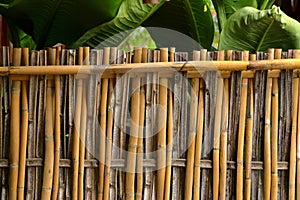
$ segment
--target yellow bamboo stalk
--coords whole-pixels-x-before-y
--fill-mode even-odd
[[[248,103],[247,117],[246,126],[246,130],[245,159],[245,187],[244,196],[246,200],[250,200],[251,196],[251,179],[252,157],[252,140],[253,124],[254,104],[254,99],[253,80],[251,79],[250,78],[249,83],[248,98],[249,96]],[[255,60],[256,58],[256,54],[251,54],[250,56],[250,60]]]
[[[198,102],[199,84],[199,79],[195,78],[193,78],[191,84],[192,88],[191,92],[190,113],[190,126],[188,144],[187,164],[186,167],[185,186],[184,195],[184,199],[189,200],[193,199],[192,198],[193,190],[193,171],[194,167],[195,149],[195,139],[196,135],[197,119],[197,106]]]
[[[139,129],[138,125],[139,123],[139,117],[140,111],[139,113],[140,105],[140,79],[136,73],[134,78],[133,76],[132,85],[131,106],[131,113],[130,134],[128,148],[127,160],[126,171],[126,186],[125,190],[126,200],[134,200],[135,179],[136,157],[137,144],[138,140]],[[134,58],[134,62],[139,62],[140,64],[142,57],[142,50],[141,48],[137,48],[135,49]]]
[[[56,200],[58,196],[59,180],[59,175],[60,155],[60,75],[55,75],[55,124],[55,133],[54,142],[54,160],[53,179],[52,198],[52,200]],[[57,46],[59,47],[56,47],[56,55],[55,64],[58,65],[60,64],[61,52],[61,46]]]
[[[271,172],[271,199],[273,200],[277,200],[278,186],[278,164],[277,166],[278,158],[278,80],[277,78],[273,78],[272,89],[272,131],[271,144],[272,142],[271,149],[271,157],[272,161]]]
[[[200,83],[200,88],[198,100],[197,122],[196,139],[195,149],[196,149],[195,153],[194,166],[194,178],[193,195],[194,199],[200,199],[200,173],[201,156],[202,144],[203,131],[204,117],[204,90],[205,88],[203,80],[201,78]]]
[[[237,200],[241,200],[243,197],[243,156],[244,150],[245,122],[246,113],[247,99],[247,97],[248,79],[242,79],[242,88],[241,95],[240,114],[239,120],[238,139],[237,158],[237,172],[236,191],[236,196]]]
[[[159,89],[159,103],[161,107],[162,108],[158,110],[158,126],[160,129],[157,135],[157,148],[158,146],[157,153],[157,170],[158,168],[157,175],[157,200],[163,200],[164,196],[165,179],[166,163],[166,133],[167,111],[167,97],[168,79],[164,78],[160,78]],[[163,62],[167,62],[168,60],[168,48],[161,48],[160,51],[160,61]]]
[[[137,149],[137,179],[136,200],[140,200],[142,199],[143,185],[143,132],[144,124],[145,106],[145,93],[144,86],[141,86],[140,99],[140,111],[139,116],[140,114],[139,121],[139,131]]]
[[[80,80],[77,80],[76,91],[75,115],[74,119],[74,123],[73,142],[72,159],[73,163],[73,176],[72,195],[72,199],[77,200],[78,198],[78,179],[79,173],[78,175],[79,167],[79,141],[80,133],[81,127],[80,129],[81,121],[81,116],[83,87],[83,83],[82,79],[78,79]],[[78,52],[78,64],[81,65],[83,64],[84,55],[83,51],[83,47],[79,47]]]
[[[105,165],[104,167],[105,161],[105,149],[106,143],[105,145],[106,137],[106,133],[107,107],[108,87],[109,79],[102,79],[101,86],[101,93],[100,114],[100,147],[99,168],[99,173],[98,194],[98,200],[102,200],[103,199],[104,189],[104,173]],[[103,57],[104,55],[103,64],[105,65],[109,65],[110,57],[110,49],[109,47],[105,47]]]
[[[53,90],[54,86],[54,82],[52,78],[47,81],[46,97],[46,101],[45,130],[45,156],[43,179],[42,190],[41,199],[44,200],[50,200],[51,196],[52,187],[53,181],[54,157],[54,113],[53,106],[54,94]],[[56,49],[52,48],[48,50],[49,55],[48,60],[48,62],[51,66],[51,64],[55,64],[56,56]]]
[[[173,136],[173,101],[172,92],[170,89],[169,93],[169,97],[168,114],[168,124],[167,149],[167,160],[166,175],[166,179],[165,177],[166,183],[165,190],[164,199],[170,199],[171,176],[172,158],[172,154]]]
[[[26,81],[22,81],[21,85],[22,89],[22,100],[21,107],[22,119],[21,126],[20,147],[20,164],[19,168],[18,187],[18,199],[24,200],[25,177],[26,161],[27,140],[28,128],[28,82]],[[27,48],[22,48],[21,53],[21,65],[26,66],[30,65],[29,64],[29,49]]]
[[[86,128],[87,109],[86,100],[86,94],[84,90],[83,92],[82,102],[81,117],[80,134],[80,138],[79,157],[79,168],[78,187],[78,198],[79,200],[83,200],[84,198],[84,170],[85,152],[85,146]]]
[[[268,78],[267,81],[266,89],[265,106],[265,119],[264,138],[264,195],[264,199],[270,199],[271,183],[271,147],[270,136],[271,132],[270,128],[271,116],[271,103],[272,83],[272,78]]]
[[[224,200],[226,197],[226,185],[227,165],[227,142],[228,124],[228,120],[229,100],[229,81],[228,79],[224,79],[224,87],[223,96],[222,115],[221,127],[220,146],[220,185],[219,198],[220,200]]]
[[[13,200],[17,199],[17,186],[18,182],[19,160],[19,156],[20,134],[20,99],[21,81],[12,81],[11,108],[11,119],[10,128],[10,138],[9,161],[10,168],[9,173],[9,200]],[[13,53],[13,64],[16,65],[21,65],[21,48],[14,48]]]

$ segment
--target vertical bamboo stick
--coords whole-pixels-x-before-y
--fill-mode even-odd
[[[37,104],[38,106],[37,99],[37,93],[38,93],[37,89],[38,87],[37,76],[30,76],[29,85],[29,109],[28,118],[29,122],[28,127],[28,136],[27,153],[27,157],[30,158],[35,158],[36,138],[36,124]],[[35,181],[36,171],[35,167],[28,167],[27,172],[27,184],[26,199],[34,199],[35,193]],[[33,66],[38,66],[39,64],[39,51],[33,51],[31,52],[30,65]]]
[[[101,102],[100,113],[100,117],[99,122],[100,120],[100,146],[99,167],[99,173],[98,194],[98,200],[102,200],[103,199],[104,189],[104,174],[105,154],[105,146],[106,132],[107,110],[107,106],[108,86],[109,80],[107,79],[102,79],[101,88],[102,86],[101,93]],[[108,47],[104,48],[104,58],[103,63],[104,65],[108,65],[110,60],[110,49],[111,48]]]
[[[203,81],[201,78],[200,85],[200,89],[198,101],[197,123],[196,142],[195,146],[196,152],[195,150],[194,171],[194,178],[193,197],[195,199],[200,199],[200,173],[201,156],[202,144],[203,131],[204,119],[204,94],[205,86]]]
[[[157,170],[158,168],[157,175],[157,200],[163,200],[164,196],[165,177],[166,157],[166,136],[167,108],[167,97],[168,79],[166,78],[162,78],[160,79],[159,88],[159,103],[161,107],[162,108],[158,110],[158,115],[160,119],[158,121],[158,126],[160,129],[157,136],[157,145],[158,149],[157,158]],[[166,48],[161,48],[160,51],[160,61],[163,62],[167,62],[168,60],[168,49]]]
[[[110,176],[111,170],[110,168],[111,164],[112,154],[113,126],[113,118],[115,102],[114,87],[114,79],[110,79],[109,81],[108,98],[108,111],[107,118],[108,116],[107,123],[106,139],[105,162],[105,168],[104,187],[104,200],[108,200],[109,198],[109,194]],[[110,56],[110,64],[116,64],[117,62],[117,56],[118,52],[116,47],[112,47],[111,49]]]
[[[72,199],[77,200],[78,198],[78,184],[79,156],[79,147],[80,133],[81,127],[80,129],[81,121],[81,113],[82,105],[83,83],[82,79],[78,79],[80,80],[77,80],[76,88],[75,109],[74,125],[73,140],[72,160],[73,162],[73,174],[72,195]],[[83,47],[79,47],[78,52],[78,65],[82,65],[84,57],[84,52],[83,54],[84,49]]]
[[[22,200],[24,199],[25,179],[26,159],[27,136],[28,134],[28,82],[26,81],[22,81],[21,86],[22,90],[21,109],[22,113],[21,118],[21,125],[20,146],[20,153],[19,158],[20,164],[19,168],[18,187],[18,199]],[[27,48],[22,48],[21,57],[21,65],[24,66],[28,66],[29,64],[29,49]]]
[[[244,78],[242,81],[241,101],[240,108],[239,128],[238,134],[238,138],[237,161],[237,172],[236,191],[236,198],[238,199],[242,199],[243,197],[243,157],[244,143],[245,123],[246,113],[247,99],[248,79]]]
[[[270,136],[271,132],[270,128],[271,116],[271,105],[272,79],[268,77],[267,84],[266,92],[265,115],[265,120],[264,139],[264,199],[270,199],[271,181],[271,151]]]
[[[136,154],[137,144],[139,129],[138,125],[139,123],[139,119],[140,97],[140,78],[136,73],[134,78],[133,76],[132,85],[132,90],[133,92],[131,96],[131,116],[130,131],[130,135],[128,147],[127,161],[126,170],[126,199],[131,200],[135,199],[134,198],[135,173],[136,163]],[[139,63],[141,62],[142,54],[142,49],[140,48],[136,48],[134,54],[134,61],[135,63]]]
[[[167,144],[166,165],[166,169],[165,186],[164,199],[170,199],[171,181],[172,161],[172,156],[173,136],[173,99],[172,90],[169,90],[169,95],[168,116],[168,120],[167,131],[168,129],[167,136]],[[175,48],[173,47],[171,47],[169,53],[169,62],[174,62],[175,60]],[[169,87],[172,88],[172,82],[170,83],[169,81]]]
[[[17,197],[17,186],[18,182],[19,160],[19,155],[20,133],[20,99],[21,81],[13,81],[12,84],[11,108],[11,120],[15,123],[11,123],[10,130],[10,151],[9,160],[10,164],[9,179],[9,199],[13,200],[18,198]],[[14,48],[13,60],[13,64],[17,66],[20,66],[21,62],[21,52],[22,52],[21,48]]]
[[[61,80],[59,75],[55,75],[54,78],[55,84],[54,82],[55,90],[55,120],[54,141],[54,160],[53,179],[52,200],[56,200],[58,198],[59,184],[59,176],[60,156],[60,141],[61,143],[60,136],[61,138],[60,131],[60,112],[61,103],[60,100],[60,88],[60,84]],[[61,46],[57,46],[59,47],[56,47],[56,52],[55,65],[59,65],[60,64],[61,52]]]
[[[245,140],[246,138],[245,147],[245,183],[244,198],[248,200],[250,200],[251,196],[251,182],[252,156],[252,142],[253,122],[254,96],[253,85],[253,81],[251,78],[248,83],[248,92],[247,111],[246,131],[246,133]],[[256,55],[255,54],[251,54],[250,56],[250,60],[254,60],[256,59]]]
[[[190,200],[192,199],[193,189],[193,170],[194,166],[195,148],[195,142],[197,122],[197,105],[198,101],[199,85],[199,79],[195,78],[193,78],[191,84],[192,90],[191,88],[191,93],[190,114],[190,119],[188,147],[187,162],[186,168],[185,189],[184,199]]]
[[[46,200],[51,198],[51,194],[53,181],[54,156],[54,120],[53,102],[54,94],[53,90],[54,86],[54,81],[50,79],[47,83],[46,104],[45,128],[45,160],[43,177],[43,181],[41,198],[42,200]],[[52,48],[48,50],[49,52],[48,62],[51,65],[55,64],[56,49]],[[50,78],[52,77],[47,77]]]
[[[222,116],[221,127],[220,146],[220,186],[219,197],[221,200],[225,200],[226,196],[226,185],[227,165],[227,144],[228,124],[228,120],[229,100],[229,80],[225,78],[224,83],[223,99],[222,110]]]

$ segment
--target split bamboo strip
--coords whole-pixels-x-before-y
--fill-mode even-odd
[[[293,89],[292,96],[293,96],[292,100],[292,131],[291,138],[290,153],[290,157],[289,180],[289,198],[290,200],[295,198],[295,186],[296,166],[296,145],[297,121],[297,117],[298,103],[297,105],[298,100],[299,80],[298,78],[294,78],[293,80],[292,91]]]
[[[166,169],[165,186],[164,199],[170,199],[171,193],[171,181],[172,161],[172,156],[173,136],[173,99],[172,90],[169,90],[169,96],[168,115],[168,126],[167,139],[166,160]],[[174,62],[175,60],[175,48],[173,47],[171,47],[169,53],[169,62]],[[169,88],[172,88],[172,83],[169,82]]]
[[[247,111],[246,132],[245,141],[246,139],[245,146],[245,184],[244,197],[246,200],[250,200],[251,196],[251,183],[252,185],[251,178],[252,176],[251,171],[252,165],[251,167],[252,155],[252,148],[253,142],[252,144],[253,130],[253,126],[254,98],[254,83],[253,79],[249,79],[248,90]],[[249,56],[250,60],[255,60],[257,55],[253,54],[252,54]]]
[[[46,200],[51,198],[51,194],[53,181],[54,155],[54,126],[55,122],[53,121],[54,119],[53,105],[54,94],[53,90],[54,86],[54,84],[53,80],[48,80],[47,83],[46,104],[45,128],[45,156],[44,158],[45,160],[43,178],[42,192],[41,197],[42,200]],[[56,56],[56,49],[52,48],[48,50],[49,55],[48,59],[48,63],[51,65],[55,64]]]
[[[26,160],[26,156],[28,129],[28,82],[26,81],[22,81],[21,84],[22,91],[21,104],[21,122],[20,143],[20,147],[19,152],[20,150],[19,161],[19,165],[18,188],[18,199],[22,200],[24,199],[25,179]],[[30,65],[29,64],[29,49],[27,48],[22,48],[21,57],[21,65],[26,66]]]
[[[108,95],[108,111],[107,118],[108,116],[107,122],[106,143],[105,157],[104,186],[104,200],[108,200],[109,198],[109,190],[110,182],[111,176],[110,178],[111,170],[111,165],[112,153],[113,133],[113,118],[115,102],[114,85],[115,80],[110,78],[109,82]],[[116,64],[117,62],[117,58],[118,52],[116,47],[111,47],[110,56],[110,64]]]
[[[195,147],[195,142],[197,122],[197,105],[198,101],[199,85],[199,79],[196,78],[191,80],[191,93],[190,114],[190,121],[188,143],[187,166],[186,164],[185,188],[185,192],[184,199],[190,200],[192,199],[193,189],[193,171],[194,167]]]
[[[60,155],[60,141],[61,143],[60,136],[60,127],[60,112],[61,103],[60,100],[60,92],[61,94],[60,87],[61,87],[60,82],[60,75],[55,75],[54,77],[55,81],[54,85],[55,89],[55,120],[54,141],[54,160],[53,179],[52,200],[56,200],[58,196],[59,186],[59,175]],[[61,46],[57,46],[59,47],[56,47],[56,53],[55,64],[58,65],[60,64],[61,54]]]
[[[10,166],[9,175],[9,200],[13,200],[17,199],[17,188],[18,180],[19,162],[19,158],[20,130],[20,99],[21,81],[14,81],[12,82],[11,107],[11,121],[15,122],[14,123],[10,123],[10,139],[9,162]],[[21,61],[22,49],[20,48],[14,48],[13,53],[13,64],[16,65],[21,65]]]
[[[163,200],[164,196],[165,177],[166,157],[166,136],[167,114],[167,99],[168,95],[167,91],[168,87],[168,79],[164,78],[161,78],[159,84],[159,103],[161,107],[158,111],[159,120],[158,121],[158,126],[159,130],[157,136],[157,146],[158,150],[157,155],[157,191],[156,189],[157,195],[157,200]],[[168,49],[166,48],[161,48],[160,51],[160,61],[163,62],[167,62],[168,60]]]
[[[297,165],[296,163],[297,169],[296,174],[296,199],[300,199],[300,130],[298,129],[296,138],[297,138],[296,144],[296,148],[297,154],[296,152],[297,157],[296,159]],[[300,50],[294,50],[294,58],[300,58]],[[298,103],[298,119],[297,126],[300,127],[300,118],[299,120],[300,112],[300,106]],[[300,97],[298,97],[298,102],[300,98]],[[300,94],[299,90],[298,93],[299,94]]]
[[[78,198],[79,200],[83,200],[84,198],[84,173],[85,149],[86,131],[86,122],[87,114],[86,97],[86,93],[84,89],[83,93],[82,102],[81,114],[80,137],[79,157],[79,167],[78,174],[79,172],[78,179]],[[88,62],[88,57],[87,57],[85,62]],[[85,81],[83,84],[83,87],[85,87]]]
[[[107,117],[107,107],[108,89],[109,79],[102,79],[101,86],[101,95],[100,120],[99,118],[100,124],[100,134],[99,132],[100,138],[99,167],[99,173],[98,194],[98,200],[102,200],[103,199],[104,189],[104,174],[105,154],[105,149],[106,143],[105,145],[106,135],[106,129],[107,123],[106,125]],[[110,49],[111,48],[108,47],[104,48],[104,54],[103,64],[105,65],[109,65],[110,61]]]
[[[225,200],[226,196],[226,184],[227,164],[227,144],[228,124],[228,120],[229,100],[229,80],[224,78],[223,102],[222,105],[222,116],[221,127],[220,146],[220,183],[219,199],[224,200]]]
[[[139,129],[138,125],[139,123],[139,119],[140,97],[140,78],[139,78],[136,73],[134,78],[133,76],[132,84],[131,105],[131,113],[130,134],[128,146],[127,160],[126,167],[126,197],[124,197],[128,200],[132,200],[134,199],[135,179],[136,157],[137,144]],[[142,53],[142,49],[137,47],[134,51],[134,62],[137,63],[141,63]]]
[[[73,140],[72,160],[73,162],[73,176],[72,195],[72,199],[77,200],[78,198],[78,178],[79,172],[78,174],[79,168],[79,152],[80,134],[81,126],[80,128],[81,122],[81,112],[82,106],[83,86],[83,81],[84,80],[81,79],[77,80],[76,90],[75,107],[74,127]],[[79,47],[78,52],[78,64],[81,65],[83,64],[84,56],[84,50],[87,51],[90,49],[84,49],[83,47]]]
[[[27,151],[27,155],[28,159],[33,158],[35,158],[36,138],[36,120],[37,106],[38,104],[37,99],[38,87],[37,76],[30,76],[29,85],[29,101],[28,99],[29,105],[28,118],[29,122],[28,127],[28,136]],[[27,172],[27,184],[26,199],[34,199],[35,193],[35,181],[36,171],[35,167],[28,167]],[[39,51],[32,51],[31,53],[30,64],[33,66],[38,66],[39,64]]]
[[[243,79],[242,82],[241,98],[240,111],[239,126],[238,133],[237,162],[237,172],[236,191],[236,198],[238,199],[242,199],[243,197],[243,158],[245,129],[245,124],[247,100],[247,99],[248,79]]]

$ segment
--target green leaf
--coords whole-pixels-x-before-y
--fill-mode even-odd
[[[48,46],[52,46],[59,42],[69,45],[81,36],[87,31],[97,25],[107,22],[114,18],[118,11],[119,7],[123,0],[67,0],[15,0],[10,5],[6,17],[26,33],[30,35],[36,43],[38,49]]]
[[[252,7],[257,8],[258,4],[258,1],[263,1],[261,0],[219,0],[212,0],[213,3],[215,8],[218,15],[219,27],[220,31],[222,30],[228,18],[238,10],[244,7]]]
[[[164,2],[162,0],[160,4],[151,5],[149,4],[143,4],[141,0],[123,0],[123,1],[115,18],[107,23],[101,24],[88,31],[81,37],[77,41],[72,44],[72,47],[77,47],[83,45],[88,45],[94,47],[99,46],[97,47],[108,46],[116,46],[122,42],[133,30],[138,27],[158,9]]]
[[[279,7],[275,6],[271,9],[261,11],[254,8],[248,7],[243,8],[239,10],[228,19],[222,32],[220,38],[219,49],[244,50],[248,50],[253,53],[259,51],[265,51],[269,48],[282,48],[283,50],[294,49],[300,48],[300,23],[293,19],[289,17],[281,11]]]
[[[200,45],[205,48],[210,49],[213,40],[214,32],[214,26],[211,13],[208,5],[205,0],[172,0],[169,2],[167,2],[156,12],[147,20],[143,24],[144,27],[156,27],[168,29],[169,30],[164,30],[156,31],[160,29],[148,29],[151,35],[156,43],[158,47],[165,46],[163,47],[174,46],[177,48],[185,49],[184,46],[189,46],[190,43],[194,43],[191,40],[192,38],[198,47],[193,47],[199,49]],[[191,41],[183,41],[184,34]],[[169,35],[170,34],[176,34],[177,31],[179,36]]]

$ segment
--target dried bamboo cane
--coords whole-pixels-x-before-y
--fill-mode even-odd
[[[197,105],[198,101],[199,85],[199,79],[195,78],[193,78],[191,84],[191,88],[192,86],[191,93],[190,114],[190,122],[188,144],[188,149],[187,160],[186,171],[185,186],[185,190],[184,199],[190,200],[192,199],[193,189],[193,171],[194,167],[195,147],[196,128],[197,126]]]
[[[10,99],[11,93],[9,81],[9,77],[5,76],[6,77],[3,77],[3,125],[3,138],[2,136],[3,141],[2,146],[2,157],[5,158],[9,158],[9,147],[10,139],[9,141],[10,129],[9,123],[10,117],[10,111],[9,113],[10,105]],[[2,173],[1,181],[2,185],[1,192],[1,199],[7,199],[8,196],[9,184],[8,185],[9,179],[8,175],[9,173],[9,169],[2,169],[1,175]],[[3,67],[4,66],[9,66],[10,64],[10,50],[8,46],[5,46],[1,48]]]
[[[159,103],[161,107],[162,108],[158,110],[159,121],[158,119],[158,128],[160,129],[157,136],[157,145],[158,149],[157,158],[157,170],[158,168],[157,175],[157,200],[163,200],[164,196],[165,178],[166,156],[166,139],[167,107],[167,100],[168,92],[167,94],[168,83],[168,79],[164,78],[160,78],[159,89]],[[166,48],[161,48],[160,51],[160,61],[163,62],[167,62],[168,60],[168,49]]]
[[[250,200],[251,196],[251,183],[252,185],[251,178],[251,174],[252,162],[251,164],[252,158],[252,140],[253,124],[254,100],[253,81],[254,80],[250,79],[248,85],[249,85],[248,92],[247,111],[246,131],[246,138],[245,136],[246,141],[245,148],[245,184],[244,197],[246,200]],[[255,60],[256,58],[255,54],[251,54],[250,56],[250,60]]]
[[[81,121],[81,113],[82,105],[83,87],[83,83],[82,79],[78,79],[80,80],[77,80],[76,90],[75,107],[74,128],[73,137],[73,148],[72,152],[73,170],[73,176],[72,195],[72,199],[77,200],[78,198],[78,185],[79,157],[79,147],[80,133],[81,127],[80,129]],[[78,65],[82,65],[83,64],[84,54],[84,49],[83,47],[79,47],[78,52]]]
[[[81,113],[80,138],[79,157],[79,167],[78,174],[79,172],[78,179],[78,198],[79,200],[83,200],[84,198],[84,163],[85,153],[86,127],[87,110],[86,105],[86,95],[85,91],[83,91],[82,104]]]
[[[271,116],[271,104],[272,82],[272,78],[268,78],[267,81],[266,95],[265,104],[265,119],[264,138],[264,199],[270,199],[271,183],[271,151],[270,136],[271,132],[270,128]]]
[[[54,147],[54,160],[53,179],[52,199],[52,200],[56,200],[58,196],[59,186],[59,176],[60,156],[60,141],[61,143],[60,136],[60,112],[61,103],[60,100],[60,84],[61,80],[59,75],[55,75],[54,77],[55,81],[54,85],[55,87],[55,118]],[[61,46],[57,46],[59,47],[56,47],[56,53],[55,64],[58,65],[60,64],[61,52]]]
[[[243,197],[243,157],[244,143],[245,123],[246,113],[247,99],[248,79],[244,78],[242,81],[241,99],[240,110],[239,127],[238,136],[238,140],[237,159],[237,172],[236,191],[236,198],[238,199],[242,199]]]
[[[172,92],[173,91],[169,90],[169,96],[168,115],[168,125],[167,140],[166,165],[166,169],[165,186],[164,199],[170,199],[171,181],[172,161],[172,156],[173,136],[173,99]],[[169,56],[169,62],[174,62],[175,60],[175,47],[171,47],[170,49]],[[172,84],[174,83],[169,83],[169,87],[172,88]]]
[[[104,189],[104,174],[105,154],[105,148],[106,132],[107,110],[107,103],[108,89],[109,79],[102,79],[101,87],[101,99],[100,116],[100,120],[99,118],[100,124],[100,146],[99,167],[99,173],[98,194],[98,200],[102,200],[103,199]],[[108,65],[110,61],[110,49],[111,48],[108,47],[104,48],[104,58],[103,63],[104,65]]]
[[[224,200],[225,200],[226,196],[226,185],[227,165],[227,144],[228,124],[228,120],[229,100],[229,80],[225,78],[224,83],[223,99],[222,108],[222,116],[221,127],[220,146],[220,178],[219,199]]]
[[[9,175],[9,199],[13,200],[18,198],[17,197],[17,186],[18,182],[19,160],[19,155],[20,133],[20,99],[21,81],[13,81],[12,83],[11,110],[11,120],[15,123],[11,123],[10,130],[10,149],[9,162],[10,166]],[[22,49],[20,48],[14,48],[13,60],[13,64],[15,65],[19,65],[20,67],[21,61],[21,55]]]
[[[45,128],[45,160],[43,177],[43,181],[41,198],[42,200],[46,200],[51,198],[51,194],[53,181],[54,156],[54,118],[53,104],[54,94],[53,87],[54,89],[54,81],[50,79],[49,79],[47,83],[46,104]],[[52,48],[48,49],[49,55],[48,59],[48,63],[51,65],[55,64],[56,57],[56,49]],[[47,77],[50,78],[52,77]]]
[[[18,189],[18,199],[22,200],[24,199],[25,179],[26,159],[27,135],[28,137],[28,82],[23,80],[21,84],[22,90],[21,108],[22,112],[21,119],[21,125],[20,146],[20,153],[19,157],[20,161],[19,166]],[[22,48],[21,57],[21,65],[24,66],[28,66],[29,64],[29,49],[27,48]]]
[[[200,177],[201,179],[200,172],[201,157],[202,143],[203,132],[204,116],[204,95],[205,85],[202,79],[201,78],[200,85],[200,89],[198,101],[197,122],[196,142],[195,146],[196,152],[195,150],[194,170],[194,178],[193,197],[195,199],[200,199]]]
[[[27,153],[27,157],[30,158],[35,158],[36,138],[36,123],[37,101],[37,92],[38,94],[37,87],[38,87],[37,82],[37,76],[30,76],[29,85],[29,109],[28,118],[29,122],[28,127],[28,134]],[[26,199],[34,199],[35,193],[34,194],[35,188],[35,175],[36,170],[35,167],[28,167],[27,172],[27,184]],[[39,64],[39,51],[33,51],[31,52],[31,56],[30,65],[33,66],[38,66]]]
[[[133,92],[131,96],[131,116],[130,131],[130,135],[128,147],[127,161],[126,170],[126,197],[124,197],[128,200],[133,200],[134,198],[135,175],[136,161],[136,154],[138,137],[139,129],[138,125],[139,123],[139,119],[140,97],[140,77],[138,77],[136,73],[134,78],[133,76],[132,85],[132,90]],[[141,62],[142,54],[142,49],[140,48],[136,48],[134,54],[134,61],[135,63],[139,63]]]

